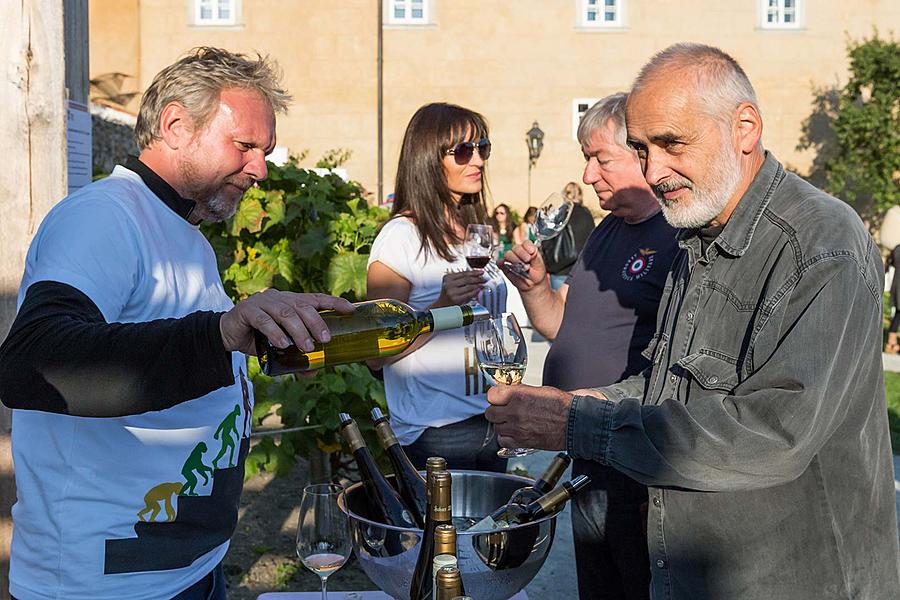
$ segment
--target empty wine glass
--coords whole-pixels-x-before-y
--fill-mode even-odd
[[[492,385],[514,385],[522,382],[527,364],[527,346],[520,327],[513,313],[504,313],[498,317],[475,323],[475,350],[481,371]],[[499,457],[508,458],[529,455],[537,450],[528,448],[501,448],[497,453]],[[493,425],[489,424],[485,442],[493,436]]]
[[[494,244],[493,237],[493,229],[490,225],[478,224],[469,224],[466,229],[464,244],[464,256],[470,268],[476,268],[480,269],[485,268],[490,261],[492,256]]]
[[[319,575],[322,585],[322,600],[327,600],[327,580],[329,576],[343,566],[349,557],[351,549],[348,516],[338,507],[338,496],[344,489],[336,484],[315,484],[304,487],[301,503],[296,546],[298,556],[305,567]]]
[[[557,192],[552,192],[544,201],[537,210],[534,227],[536,235],[535,247],[540,248],[542,241],[550,239],[561,233],[568,223],[573,211],[574,203],[571,199]],[[528,266],[523,263],[510,263],[509,270],[513,273],[522,277],[527,276]]]

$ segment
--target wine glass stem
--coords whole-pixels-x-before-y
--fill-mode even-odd
[[[322,589],[322,600],[327,600],[327,576],[323,576],[321,577]]]

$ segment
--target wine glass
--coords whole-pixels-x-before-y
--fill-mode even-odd
[[[466,229],[464,244],[464,252],[465,258],[470,268],[476,268],[480,269],[485,268],[490,261],[493,253],[494,242],[493,237],[493,229],[491,225],[477,224],[469,224]]]
[[[504,313],[498,317],[478,322],[475,326],[475,350],[481,371],[492,385],[514,385],[520,383],[523,379],[527,363],[527,346],[520,327],[513,313]],[[501,448],[496,454],[504,458],[521,457],[537,451],[529,448]],[[486,441],[493,437],[493,425],[489,424]]]
[[[348,516],[338,507],[338,496],[344,489],[336,484],[313,484],[304,488],[301,502],[296,547],[298,556],[305,567],[319,575],[322,585],[322,600],[327,600],[327,578],[344,565],[349,557],[351,548]]]
[[[536,236],[535,247],[540,248],[542,241],[550,239],[561,233],[568,223],[573,211],[574,201],[558,192],[552,192],[544,201],[537,210],[534,227]],[[510,271],[519,276],[526,277],[529,267],[523,263],[513,263],[508,265]]]

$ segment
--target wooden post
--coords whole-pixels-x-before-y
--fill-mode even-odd
[[[0,340],[5,337],[15,316],[16,298],[28,245],[43,217],[66,193],[67,69],[75,97],[86,103],[87,85],[87,0],[74,0],[63,3],[38,0],[20,0],[0,3],[0,37],[3,41],[5,77],[0,78],[0,137],[5,142],[4,167],[0,173],[0,212],[3,222],[0,238]],[[16,496],[9,437],[11,422],[9,411],[3,407],[0,411],[0,598],[7,599],[9,550],[12,529],[10,510]]]

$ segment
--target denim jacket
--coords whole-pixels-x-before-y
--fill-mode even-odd
[[[900,574],[892,463],[881,363],[883,269],[878,249],[853,209],[792,175],[770,153],[718,238],[702,253],[696,232],[681,232],[683,252],[673,265],[660,305],[656,334],[645,352],[652,365],[641,375],[601,389],[609,400],[577,395],[569,412],[567,443],[571,455],[610,465],[650,487],[648,533],[653,599],[702,600],[804,600],[900,598]]]

